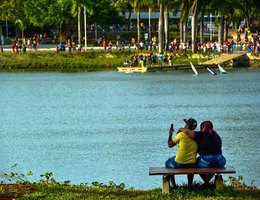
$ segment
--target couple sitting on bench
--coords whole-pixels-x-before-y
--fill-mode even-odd
[[[197,126],[197,122],[194,118],[187,119],[189,120],[184,119],[185,124],[185,128],[180,128],[178,132],[174,138],[171,137],[174,131],[173,124],[169,131],[168,146],[171,148],[178,144],[178,148],[176,156],[170,158],[165,162],[166,167],[173,168],[213,167],[224,167],[226,163],[226,159],[222,154],[222,144],[220,136],[216,132],[213,128],[213,124],[209,121],[205,121],[200,124],[200,131],[194,131]],[[200,176],[207,185],[214,175],[214,174],[201,174]],[[188,186],[192,186],[192,183],[194,175],[191,173],[188,177]],[[176,186],[174,175],[169,177],[173,187],[177,187]],[[196,158],[197,153],[200,155]]]

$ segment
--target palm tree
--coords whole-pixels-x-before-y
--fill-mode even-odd
[[[136,11],[137,15],[137,42],[139,43],[141,39],[140,24],[140,10],[142,5],[144,5],[145,1],[143,0],[131,0],[129,1],[132,6],[133,6],[134,10],[135,13]]]
[[[142,5],[145,5],[145,0],[117,0],[116,3],[117,7],[118,6],[121,4],[126,3],[131,3],[129,4],[133,7],[134,11],[137,15],[137,41],[139,44],[141,36],[140,31],[140,10]]]
[[[149,41],[151,38],[151,17],[150,19],[151,14],[156,8],[158,1],[159,0],[144,0],[144,3],[148,6],[149,10],[149,17],[148,22],[149,20],[148,24],[149,23],[148,25],[149,29]]]
[[[191,8],[192,14],[192,21],[191,25],[192,29],[192,50],[193,54],[195,52],[195,48],[197,40],[197,27],[198,11],[198,6],[199,0],[194,0]]]
[[[128,19],[129,21],[131,20],[132,8],[131,3],[130,5],[129,1],[123,0],[115,0],[114,2],[114,6],[119,9],[123,16],[124,21],[125,20]],[[127,11],[129,12],[128,17],[126,17],[126,13]]]
[[[218,0],[211,0],[211,3],[209,5],[210,12],[217,11],[218,17],[219,15],[218,19],[217,24],[218,22],[218,40],[219,44],[223,45],[224,39],[224,35],[225,19],[225,15],[229,14],[230,10],[226,7],[230,8],[232,7],[232,3],[228,0],[224,0],[220,5]]]
[[[91,9],[91,2],[88,0],[72,0],[72,13],[75,17],[77,14],[78,22],[78,43],[81,47],[81,19],[82,9],[85,5],[90,13]]]
[[[177,14],[179,11],[179,1],[173,0],[175,1],[171,0],[164,0],[164,6],[165,4],[164,13],[164,25],[165,41],[165,49],[168,50],[169,48],[169,41],[170,37],[169,26],[169,14],[170,10],[173,11],[171,10],[176,10],[178,11],[174,13]],[[177,3],[177,8],[176,5],[176,1]]]
[[[158,48],[159,53],[162,53],[163,52],[163,48],[164,34],[164,22],[163,18],[164,16],[164,2],[163,0],[159,0],[159,5],[160,11],[159,16],[159,20],[158,27],[159,25],[158,32],[158,42],[159,42],[158,46],[159,50]]]
[[[181,8],[182,13],[181,11],[180,22],[180,41],[182,42],[186,42],[186,37],[187,25],[191,4],[190,0],[181,0],[183,1],[179,1],[175,2],[175,7],[180,8]]]
[[[204,21],[204,17],[207,4],[211,1],[207,0],[201,0],[200,5],[200,43],[203,43],[203,35]]]

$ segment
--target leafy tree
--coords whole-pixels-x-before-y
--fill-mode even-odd
[[[131,20],[132,8],[132,7],[129,1],[121,0],[114,0],[114,4],[113,5],[122,13],[124,20],[128,20],[129,21]],[[130,13],[128,15],[128,17],[126,17],[126,12]]]
[[[248,29],[250,29],[251,21],[251,17],[254,16],[258,15],[259,16],[260,11],[260,7],[259,0],[236,0],[232,1],[234,8],[236,8],[240,10],[244,15],[246,19],[246,24]]]
[[[31,0],[26,2],[24,6],[25,10],[25,14],[26,16],[34,26],[41,27],[55,25],[53,26],[58,26],[61,24],[67,24],[71,21],[72,17],[70,10],[72,4],[71,0],[59,0],[55,1],[51,0],[40,0],[42,1],[36,0]]]
[[[29,0],[2,0],[1,3],[0,8],[1,12],[0,15],[0,19],[3,21],[8,20],[6,21],[12,22],[17,25],[20,29],[22,34],[22,37],[24,37],[24,31],[29,24],[29,20],[25,17],[24,12],[24,4]],[[17,33],[18,35],[18,32]]]

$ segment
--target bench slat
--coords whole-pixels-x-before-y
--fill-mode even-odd
[[[234,167],[230,166],[231,167],[217,168],[175,168],[157,167],[150,167],[149,171],[149,175],[167,175],[186,174],[223,174],[236,173]]]

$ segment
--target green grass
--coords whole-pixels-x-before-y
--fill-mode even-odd
[[[0,196],[8,196],[19,197],[26,200],[38,199],[55,200],[61,200],[94,199],[113,199],[117,200],[122,199],[132,199],[145,200],[152,199],[156,200],[160,199],[164,200],[171,199],[182,199],[197,200],[204,199],[208,200],[217,199],[236,199],[240,200],[249,199],[255,200],[260,198],[260,190],[256,189],[233,189],[229,187],[225,187],[223,191],[216,191],[211,188],[204,188],[200,185],[195,186],[191,189],[186,186],[181,186],[173,190],[168,194],[163,194],[160,188],[151,190],[143,190],[127,189],[114,185],[104,186],[88,186],[83,184],[79,185],[72,185],[53,183],[40,183],[32,185],[36,190],[31,191],[29,190],[25,190],[22,192],[18,190],[11,195],[6,193],[1,192]]]
[[[71,72],[89,71],[112,70],[116,70],[126,60],[130,60],[130,56],[136,53],[149,54],[151,51],[127,51],[129,50],[122,51],[118,50],[114,50],[110,52],[101,50],[91,50],[84,52],[55,52],[51,51],[45,52],[30,52],[18,54],[18,53],[13,54],[9,52],[4,53],[0,54],[0,71],[14,72],[21,71],[48,71]],[[194,64],[198,62],[198,58],[192,58],[193,53],[189,52],[184,53],[180,53],[174,54],[174,64],[188,64],[191,60]],[[202,53],[200,61],[205,57]]]
[[[240,200],[247,199],[255,200],[260,199],[260,190],[253,186],[246,186],[241,175],[237,178],[233,177],[229,177],[230,185],[225,185],[224,189],[220,191],[216,191],[213,184],[205,186],[200,183],[195,183],[191,189],[185,185],[183,185],[171,190],[169,194],[163,194],[161,188],[149,190],[137,190],[133,188],[125,188],[125,184],[121,183],[118,185],[111,181],[107,184],[96,182],[91,183],[93,184],[84,183],[76,185],[70,184],[70,181],[66,181],[62,183],[57,182],[53,177],[53,173],[46,173],[40,176],[41,180],[37,182],[31,182],[27,179],[34,174],[30,171],[25,174],[12,173],[8,174],[5,173],[0,176],[7,182],[16,182],[16,184],[0,184],[0,198],[16,198],[28,200],[36,200],[40,199],[51,200],[76,200],[80,199],[84,200],[101,199],[115,199],[113,200],[130,199],[144,200],[153,199],[155,200],[160,199],[164,200],[173,199],[181,199],[197,200],[204,199],[208,200],[219,199],[236,199]]]

